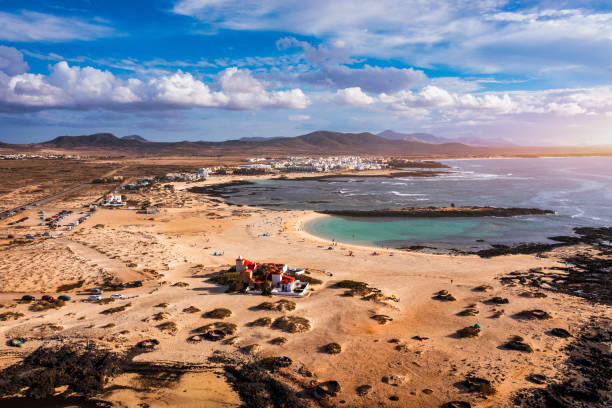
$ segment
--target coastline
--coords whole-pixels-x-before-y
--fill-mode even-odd
[[[326,397],[330,405],[344,399],[346,406],[380,405],[397,396],[402,406],[438,407],[449,400],[466,400],[477,406],[509,406],[515,393],[532,386],[526,377],[533,371],[555,381],[562,376],[567,347],[575,340],[549,336],[550,331],[560,327],[574,334],[590,324],[589,318],[607,313],[602,305],[540,286],[504,283],[503,277],[538,269],[544,274],[555,273],[569,255],[586,251],[586,246],[562,248],[543,257],[521,254],[484,259],[474,255],[431,254],[340,243],[330,252],[331,241],[312,235],[303,228],[307,221],[326,216],[312,211],[285,211],[234,205],[206,194],[189,193],[188,188],[238,179],[229,175],[197,184],[172,182],[173,188],[125,194],[161,204],[159,214],[151,215],[125,209],[99,209],[91,218],[58,240],[39,241],[3,249],[4,285],[19,285],[20,291],[0,293],[1,312],[20,312],[24,317],[3,322],[0,331],[2,338],[29,337],[18,351],[24,357],[46,344],[74,343],[80,338],[121,351],[149,338],[159,341],[159,347],[138,357],[138,365],[200,365],[213,368],[209,388],[191,386],[205,377],[188,375],[172,385],[173,392],[152,398],[130,388],[140,377],[118,376],[107,384],[115,390],[100,397],[107,400],[137,403],[188,405],[185,401],[210,401],[210,406],[236,406],[240,387],[226,383],[247,366],[243,379],[270,378],[294,392],[303,392],[307,403],[317,406],[319,401],[311,397],[311,385],[337,380],[341,387],[337,395]],[[280,312],[257,309],[270,298],[225,292],[227,287],[211,282],[209,278],[228,269],[239,255],[257,262],[280,262],[309,269],[309,276],[321,280],[309,296],[295,300],[295,310]],[[127,271],[143,274],[144,286],[119,291],[128,298],[106,306],[85,300],[78,290],[67,291],[75,300],[60,308],[36,313],[17,301],[24,293],[59,295],[57,286],[85,279],[84,290],[97,284],[99,270],[115,278]],[[219,307],[232,310],[225,322],[237,325],[233,343],[188,340],[198,328],[216,321],[202,315]],[[311,326],[304,332],[289,333],[277,328],[251,325],[256,320],[267,316],[273,321],[285,315],[306,318]],[[485,400],[455,387],[469,375],[489,379],[498,391]],[[383,298],[348,295],[336,285],[343,280],[363,282],[381,292]],[[529,354],[502,347],[512,335],[521,335],[534,351]],[[261,361],[281,356],[289,356],[294,364],[271,373]],[[542,309],[551,315],[551,319],[528,321],[514,317],[523,310]],[[458,338],[457,330],[477,323],[483,327],[478,338]],[[1,368],[17,361],[8,345],[2,344]],[[320,349],[331,342],[341,345],[341,355],[331,355]],[[441,301],[434,297],[441,289],[450,292],[457,301]],[[365,398],[354,391],[364,384],[373,388]],[[470,304],[480,314],[467,316],[460,314]],[[102,311],[130,304],[125,310],[110,315]],[[501,307],[490,302],[494,296],[509,300]],[[372,318],[381,315],[391,318],[384,326]],[[280,336],[287,340],[281,347],[270,342]],[[175,323],[175,331],[163,331],[159,326]],[[41,330],[45,324],[60,328],[48,333]],[[546,297],[525,297],[524,293],[545,293]],[[384,376],[397,382],[397,386],[381,381]],[[506,312],[499,317],[491,317],[502,308]],[[191,306],[200,310],[196,313],[186,312]],[[152,269],[159,275],[144,277]],[[393,295],[398,301],[383,300]]]
[[[309,211],[304,214],[298,215],[294,217],[286,223],[290,231],[292,231],[298,238],[305,238],[315,242],[316,243],[321,243],[327,246],[333,246],[334,243],[342,246],[340,249],[376,252],[380,255],[387,254],[397,254],[406,253],[406,250],[395,248],[387,248],[349,243],[342,241],[333,241],[310,233],[303,227],[309,222],[321,218],[332,217],[332,215],[322,214],[315,211]],[[425,254],[414,251],[410,251],[416,255],[450,255],[448,254]]]

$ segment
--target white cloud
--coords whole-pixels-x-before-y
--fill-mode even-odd
[[[169,76],[164,76],[150,80],[145,86],[148,94],[148,99],[153,103],[157,102],[170,107],[184,107],[184,108],[196,106],[201,107],[216,107],[226,105],[229,101],[229,97],[221,92],[211,92],[210,88],[202,82],[194,78],[191,74],[179,71]]]
[[[351,88],[340,89],[337,91],[334,99],[337,104],[345,106],[363,105],[372,104],[375,100],[362,91],[360,87],[349,87]]]
[[[530,72],[561,65],[577,65],[582,69],[593,69],[612,66],[612,13],[588,9],[588,4],[577,2],[576,8],[555,2],[535,2],[527,9],[509,12],[504,10],[508,0],[471,1],[467,0],[426,1],[386,0],[362,0],[357,7],[353,0],[311,0],[307,2],[296,0],[245,0],[238,2],[227,0],[181,0],[174,6],[174,12],[195,17],[215,28],[227,28],[237,30],[272,30],[317,36],[336,46],[337,50],[348,48],[356,55],[401,59],[417,66],[432,67],[439,64],[470,69],[479,72]]]
[[[457,92],[461,93],[477,91],[482,88],[481,82],[487,82],[487,80],[482,80],[478,79],[472,80],[467,80],[457,77],[438,77],[429,79],[429,84],[445,89],[451,92]],[[489,82],[493,82],[493,80],[489,80]]]
[[[375,98],[377,103],[393,111],[410,114],[415,113],[415,109],[419,109],[418,115],[423,117],[423,110],[428,111],[428,116],[437,115],[446,120],[453,120],[460,119],[464,121],[477,118],[491,120],[497,118],[515,118],[520,115],[531,114],[546,117],[579,116],[606,116],[608,112],[612,111],[612,86],[571,89],[557,89],[537,91],[492,92],[470,93],[455,93],[432,85],[428,85],[417,92],[406,90],[390,94],[382,93]]]
[[[291,121],[303,121],[311,119],[311,116],[307,115],[289,115],[288,118]]]
[[[30,11],[23,11],[14,14],[0,11],[0,40],[16,42],[51,41],[88,40],[114,35],[115,33],[112,28],[97,23],[84,21],[80,19],[66,17],[62,17]]]
[[[0,44],[0,72],[3,72],[9,75],[15,75],[20,73],[27,72],[29,68],[27,63],[23,59],[23,54],[18,50],[12,47],[7,47]]]
[[[101,107],[111,109],[120,109],[124,107],[139,108],[171,108],[211,107],[227,109],[248,110],[281,108],[294,109],[302,109],[311,104],[310,99],[299,89],[271,91],[266,89],[263,83],[253,77],[249,71],[235,68],[228,68],[221,72],[216,82],[209,84],[198,80],[189,73],[178,71],[172,74],[162,75],[145,81],[137,78],[122,79],[109,72],[90,67],[70,67],[67,62],[63,61],[53,65],[49,76],[25,73],[10,76],[0,72],[0,109],[12,111],[19,110],[35,110],[52,108],[85,109]]]
[[[380,67],[372,66],[366,64],[363,68],[350,68],[344,65],[325,65],[317,70],[302,74],[299,78],[304,81],[313,84],[330,88],[343,88],[358,87],[367,92],[390,92],[417,87],[424,85],[428,80],[427,76],[422,71],[411,68]]]

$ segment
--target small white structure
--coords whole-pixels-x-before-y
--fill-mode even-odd
[[[201,176],[200,177],[205,179],[209,177],[211,173],[211,169],[207,168],[201,168],[197,170],[197,174]]]
[[[281,280],[280,285],[281,292],[292,293],[294,289],[297,282],[294,278],[290,277],[286,276],[288,277],[285,277]]]
[[[106,195],[104,205],[107,206],[124,206],[125,204],[122,200],[122,199],[121,195],[114,192]]]

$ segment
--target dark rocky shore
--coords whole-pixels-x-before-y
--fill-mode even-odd
[[[325,181],[329,179],[342,178],[390,178],[388,179],[404,177],[436,177],[440,175],[449,173],[445,171],[427,170],[407,170],[403,171],[394,171],[387,173],[381,173],[371,174],[365,173],[361,174],[351,173],[332,173],[295,177],[293,178],[282,175],[277,179],[295,180],[299,181],[301,180],[305,181],[310,180]]]
[[[544,378],[546,386],[521,389],[514,395],[513,402],[516,406],[534,408],[542,407],[563,408],[577,407],[582,408],[599,408],[610,407],[612,403],[612,356],[609,345],[612,340],[612,321],[604,317],[593,319],[577,333],[574,340],[565,349],[567,359],[563,362],[564,368],[560,379],[549,380]]]
[[[210,185],[204,186],[198,186],[189,188],[188,191],[192,193],[205,194],[214,197],[220,197],[224,198],[228,194],[239,192],[241,186],[250,185],[255,184],[249,181],[241,180],[229,181],[231,182]]]
[[[608,243],[612,242],[612,227],[580,227],[574,229],[575,236],[559,236],[549,237],[550,240],[555,241],[555,243],[525,243],[514,246],[500,245],[494,245],[490,248],[481,250],[474,253],[484,258],[488,258],[496,256],[519,254],[541,254],[562,247],[583,244],[591,245],[595,246],[605,253],[610,251],[610,246]]]
[[[452,168],[445,164],[439,162],[433,161],[418,161],[402,159],[393,159],[388,162],[388,165],[392,168],[434,168],[438,169],[447,168]]]
[[[563,246],[567,246],[575,244],[586,244],[592,246],[586,250],[563,257],[563,265],[543,270],[538,268],[525,271],[516,271],[501,277],[501,282],[506,285],[522,285],[526,287],[565,293],[570,295],[584,298],[592,302],[612,305],[612,287],[610,283],[612,276],[612,248],[609,244],[612,237],[612,227],[603,228],[576,228],[577,237],[568,237],[568,242],[548,245],[548,250]]]
[[[486,207],[468,206],[466,207],[410,207],[399,209],[361,210],[329,210],[319,211],[319,213],[340,216],[365,217],[438,217],[485,217],[489,216],[498,217],[508,217],[530,215],[539,215],[554,214],[554,211],[534,208],[508,208]]]

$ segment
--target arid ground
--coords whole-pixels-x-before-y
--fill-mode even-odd
[[[47,215],[70,209],[75,217],[113,185],[85,185],[80,189],[29,208],[22,214],[30,219],[11,227],[6,219],[0,224],[0,369],[9,370],[40,348],[91,343],[112,353],[128,353],[140,341],[153,339],[159,343],[132,358],[130,369],[115,372],[101,390],[86,396],[120,406],[181,406],[204,407],[257,406],[254,401],[264,401],[268,406],[437,407],[452,401],[462,401],[473,407],[537,406],[569,379],[576,378],[577,383],[593,381],[583,370],[576,370],[570,353],[590,341],[582,333],[596,327],[609,335],[594,346],[610,361],[610,305],[555,289],[545,275],[558,273],[566,258],[581,253],[596,255],[600,250],[583,244],[558,248],[544,254],[523,254],[484,258],[474,255],[437,255],[342,245],[334,245],[303,232],[302,224],[315,213],[300,211],[277,211],[228,205],[219,198],[188,192],[191,187],[234,180],[235,176],[216,176],[200,183],[159,183],[148,189],[124,193],[133,207],[157,204],[161,210],[153,215],[132,209],[98,209],[90,219],[58,238],[23,240],[25,234],[45,231],[36,213],[42,209]],[[70,166],[47,173],[35,162],[25,171],[25,163],[11,162],[11,179],[2,189],[2,207],[27,204],[113,171],[131,178],[205,166],[195,160],[161,162],[114,162],[101,160],[75,170]],[[277,302],[280,298],[226,292],[226,288],[210,279],[233,266],[238,255],[259,262],[272,261],[305,268],[315,283],[307,297],[290,299],[296,309],[280,311],[257,308],[262,302]],[[195,335],[200,327],[220,321],[235,324],[234,331],[219,342]],[[70,295],[72,300],[48,309],[18,301],[25,295]],[[120,292],[126,298],[105,304],[87,301],[87,289],[106,285],[104,296]],[[283,315],[306,318],[309,327],[294,332],[275,322]],[[600,387],[598,399],[572,399],[586,406],[605,406],[611,390]],[[267,357],[287,356],[293,361],[289,367],[266,368]],[[532,270],[545,277],[537,286],[527,279],[507,279]],[[481,329],[476,337],[460,337],[459,330],[479,323]],[[143,287],[112,290],[113,284],[143,280]],[[231,316],[212,318],[205,313],[218,308],[230,309]],[[9,345],[13,339],[27,340],[20,348]],[[330,353],[329,343],[338,343],[341,352]],[[10,395],[17,407],[23,392]],[[558,336],[554,329],[568,330],[570,337]],[[65,385],[54,390],[57,396],[67,390]]]

